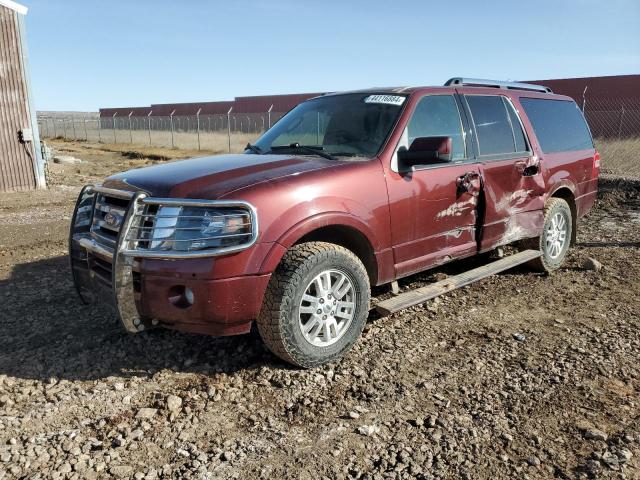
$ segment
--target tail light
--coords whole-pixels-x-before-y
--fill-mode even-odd
[[[593,169],[595,174],[598,174],[600,169],[601,162],[601,158],[599,152],[596,150],[593,157]]]

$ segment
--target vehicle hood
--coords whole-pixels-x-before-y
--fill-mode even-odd
[[[142,190],[155,197],[166,197],[216,199],[235,190],[278,178],[310,171],[344,165],[345,162],[310,156],[236,154],[202,157],[167,163],[131,170],[114,175],[105,180],[103,185],[110,188],[129,190]]]

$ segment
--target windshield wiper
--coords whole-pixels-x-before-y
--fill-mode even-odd
[[[271,151],[286,150],[290,149],[295,150],[300,150],[311,154],[320,156],[324,158],[332,160],[337,160],[334,156],[322,151],[323,147],[313,147],[301,145],[298,142],[287,145],[275,146],[271,146]]]
[[[258,146],[250,144],[249,142],[245,148],[245,150],[248,149],[252,151],[253,153],[258,154],[263,154],[262,150]]]

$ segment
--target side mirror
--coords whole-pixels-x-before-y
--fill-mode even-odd
[[[452,142],[452,137],[436,136],[431,137],[421,137],[415,138],[408,149],[402,147],[397,151],[398,160],[406,166],[425,165],[437,163],[445,163],[451,161]]]

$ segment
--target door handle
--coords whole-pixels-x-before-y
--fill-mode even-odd
[[[479,193],[480,189],[480,176],[478,172],[473,171],[469,171],[462,175],[457,178],[456,182],[458,194],[465,193],[469,193],[475,195]]]
[[[538,160],[524,160],[515,162],[515,166],[522,176],[528,177],[529,176],[533,176],[539,173],[540,169]]]

